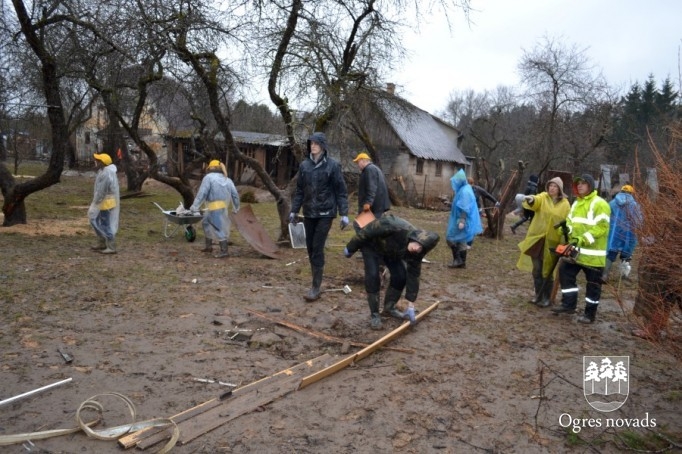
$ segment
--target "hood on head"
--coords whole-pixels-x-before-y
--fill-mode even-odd
[[[424,230],[416,230],[411,232],[408,237],[410,241],[415,241],[422,245],[422,251],[420,255],[424,256],[436,246],[439,240],[439,236],[437,233]]]
[[[547,182],[545,186],[545,190],[548,192],[549,188],[549,184],[552,183],[556,184],[559,187],[560,191],[560,198],[566,198],[567,196],[564,192],[564,187],[563,180],[559,177],[554,177]]]
[[[451,185],[453,189],[455,192],[460,188],[468,183],[466,175],[463,169],[459,169],[451,179]]]
[[[581,175],[573,178],[573,191],[574,195],[578,196],[577,186],[577,182],[582,181],[580,180],[585,181],[588,183],[589,189],[588,194],[595,190],[595,181],[593,177],[589,174],[586,173]]]
[[[311,142],[316,142],[320,144],[323,150],[323,154],[327,152],[327,142],[326,135],[321,132],[315,132],[307,139],[307,151],[309,155],[311,152]]]
[[[630,193],[624,192],[618,192],[613,198],[613,199],[618,206],[624,206],[633,201],[634,201],[634,197]]]

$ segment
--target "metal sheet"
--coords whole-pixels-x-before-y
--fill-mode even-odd
[[[292,248],[306,248],[306,236],[304,224],[301,222],[294,224],[289,222],[289,232]]]
[[[269,236],[254,214],[251,206],[247,204],[241,206],[237,214],[230,213],[230,218],[243,238],[255,249],[259,252],[268,257],[275,259],[281,258],[279,254],[279,248]]]

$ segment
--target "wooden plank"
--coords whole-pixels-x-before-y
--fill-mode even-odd
[[[383,345],[396,337],[410,327],[410,322],[406,321],[399,327],[362,350],[328,367],[308,376],[304,377],[300,385],[299,390],[346,367],[352,363],[361,360],[379,348]],[[417,315],[416,320],[419,321],[439,306],[439,301],[432,305]]]
[[[163,432],[169,433],[158,441],[160,441],[170,436],[170,432],[167,427],[150,427],[127,435],[119,439],[118,442],[119,446],[125,449],[129,449],[137,444],[142,440]],[[194,407],[188,409],[169,418],[174,421],[176,424],[190,418],[195,416],[200,413],[208,410],[222,403],[216,398],[215,398]]]
[[[342,344],[348,342],[348,344],[357,347],[366,347],[370,344],[365,343],[350,341],[323,333],[318,331],[310,330],[300,326],[283,320],[279,320],[264,313],[250,309],[245,309],[249,312],[260,317],[282,326],[284,326],[303,333],[332,342]],[[409,349],[390,347],[384,347],[385,349],[395,351],[406,353],[414,353],[414,349]]]
[[[285,381],[287,377],[293,377],[295,390],[301,377],[305,374],[323,367],[332,358],[328,353],[299,364],[233,390],[231,398],[223,402],[215,398],[177,414],[170,418],[181,428],[181,440],[183,423],[187,426],[186,422],[217,407],[221,407],[226,403],[232,402],[242,394],[255,395],[260,392],[272,382],[281,383]],[[118,444],[125,449],[135,446],[143,450],[168,438],[171,433],[165,428],[149,428],[128,435],[119,439]],[[212,413],[204,419],[209,419],[215,414]],[[219,423],[223,424],[230,419],[225,419]],[[251,407],[251,411],[259,405]],[[269,388],[265,391],[272,392]]]
[[[302,377],[313,372],[324,368],[331,358],[328,354],[315,359],[307,361],[273,376],[258,388],[252,387],[242,394],[228,399],[221,405],[201,414],[196,417],[184,422],[179,425],[181,434],[177,444],[182,445],[193,440],[199,436],[224,424],[244,414],[254,411],[259,407],[267,404],[297,389]]]

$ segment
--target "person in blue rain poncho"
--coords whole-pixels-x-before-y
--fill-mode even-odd
[[[610,269],[619,255],[621,260],[620,268],[621,276],[628,279],[631,269],[630,260],[637,244],[637,236],[636,229],[642,224],[642,215],[640,207],[634,198],[634,190],[633,186],[625,184],[621,189],[609,203],[611,209],[610,228],[608,237],[608,241],[606,262],[602,276],[602,281],[607,281]]]
[[[471,243],[477,235],[483,231],[475,195],[473,189],[469,184],[464,170],[460,168],[450,180],[454,195],[446,235],[446,240],[447,244],[452,250],[453,261],[448,265],[451,268],[465,268],[467,257],[467,243]]]

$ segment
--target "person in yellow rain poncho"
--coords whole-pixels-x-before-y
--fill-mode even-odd
[[[225,166],[217,160],[211,160],[207,168],[207,172],[204,177],[190,209],[191,212],[198,212],[204,203],[205,209],[202,224],[205,237],[205,247],[202,252],[211,252],[213,240],[218,242],[220,250],[214,257],[223,258],[228,256],[228,241],[230,230],[230,222],[228,214],[228,206],[231,200],[233,212],[237,213],[240,207],[239,195],[235,186],[231,179],[227,177]]]
[[[120,195],[117,174],[117,168],[108,154],[93,154],[98,169],[95,180],[93,198],[88,211],[88,219],[99,241],[90,249],[106,254],[116,254],[115,238],[118,230],[120,206]]]
[[[523,209],[533,210],[534,214],[525,238],[518,244],[521,254],[517,264],[518,269],[525,271],[531,271],[534,285],[535,297],[529,302],[540,307],[548,307],[550,303],[550,296],[553,285],[553,273],[559,257],[551,253],[561,240],[561,230],[557,229],[555,226],[566,219],[570,209],[570,204],[563,190],[563,181],[558,176],[549,180],[546,185],[545,192],[535,195],[524,196]]]

